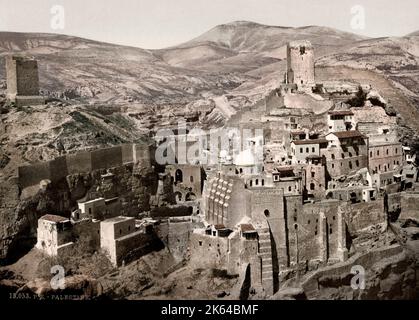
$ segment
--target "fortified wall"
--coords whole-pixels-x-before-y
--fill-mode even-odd
[[[81,152],[56,158],[50,161],[36,163],[31,165],[22,166],[18,168],[18,183],[24,197],[33,195],[35,190],[28,190],[34,186],[38,186],[42,180],[49,180],[53,183],[56,183],[70,175],[84,173],[88,173],[96,170],[105,169],[116,167],[129,163],[133,163],[141,167],[147,168],[151,168],[151,146],[146,144],[142,145],[138,144],[124,144],[124,145],[90,151]]]

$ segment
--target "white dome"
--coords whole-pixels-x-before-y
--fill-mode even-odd
[[[247,166],[253,166],[257,163],[256,162],[253,152],[249,149],[246,149],[238,154],[235,159],[234,164],[237,166],[242,166],[240,167]]]

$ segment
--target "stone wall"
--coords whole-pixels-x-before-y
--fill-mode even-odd
[[[18,169],[18,176],[19,184],[22,189],[36,185],[42,180],[47,179],[53,182],[57,182],[70,174],[87,173],[95,170],[104,169],[120,166],[124,163],[134,162],[138,162],[140,166],[147,168],[151,168],[150,150],[150,146],[146,145],[127,144],[120,146],[95,150],[90,152],[82,152],[71,155],[62,156],[50,161],[42,162],[20,167]]]

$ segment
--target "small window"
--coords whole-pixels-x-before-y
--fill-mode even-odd
[[[303,148],[300,148],[300,153],[303,153]]]
[[[289,193],[290,192],[292,191],[292,187],[290,185],[288,188]]]
[[[331,158],[334,160],[335,159],[335,155],[333,154],[331,154]]]
[[[313,146],[312,148],[312,152],[314,153],[315,152],[315,148]]]
[[[202,246],[203,243],[201,242],[203,241],[199,241],[199,246]]]
[[[315,172],[311,172],[311,177],[314,178],[315,176]]]
[[[267,208],[265,211],[264,209],[264,213],[266,217],[269,217],[270,216],[270,212]]]
[[[194,180],[193,176],[190,176],[190,182],[193,183],[194,181]]]
[[[314,183],[311,183],[310,186],[310,190],[315,190],[315,186]]]
[[[306,153],[309,153],[309,148],[307,146],[306,150]]]

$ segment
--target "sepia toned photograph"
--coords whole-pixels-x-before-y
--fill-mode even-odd
[[[155,312],[166,317],[203,318],[207,315],[258,316],[264,309],[264,303],[287,300],[419,300],[419,1],[405,0],[402,6],[391,0],[293,1],[277,0],[153,0],[70,0],[0,0],[0,299],[3,303],[20,301],[33,303],[71,301],[77,305],[89,301],[160,301]]]

